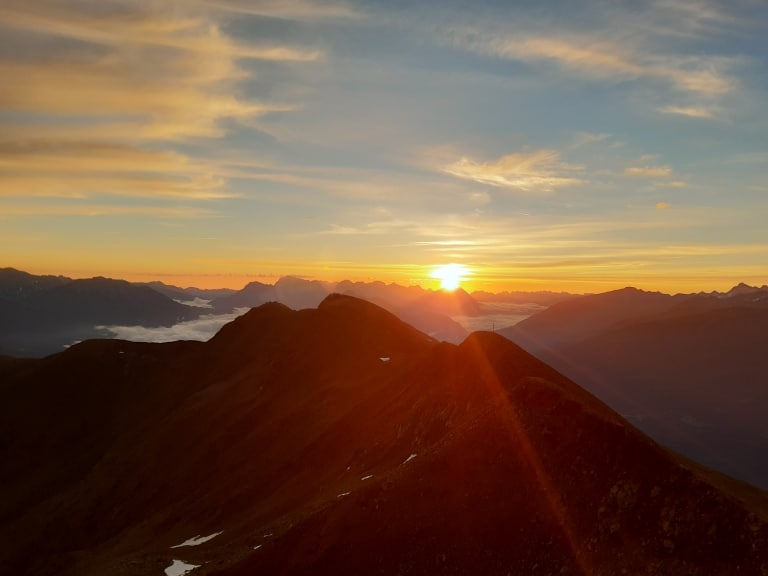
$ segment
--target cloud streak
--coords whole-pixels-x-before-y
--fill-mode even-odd
[[[438,34],[438,41],[481,56],[526,64],[537,74],[554,72],[600,84],[623,84],[637,90],[652,91],[663,103],[652,108],[663,114],[676,114],[699,119],[710,119],[719,115],[729,98],[740,93],[744,85],[737,73],[751,61],[731,51],[713,51],[707,42],[714,35],[737,35],[755,24],[728,14],[728,6],[705,1],[656,0],[639,4],[630,11],[621,3],[610,5],[598,2],[578,3],[585,12],[571,21],[549,18],[531,19],[525,11],[512,9],[491,19],[486,16],[478,16],[476,22],[457,21],[448,33]]]
[[[199,2],[67,2],[60,0],[43,0],[33,3],[9,0],[0,7],[0,77],[5,78],[0,93],[0,196],[95,197],[168,197],[183,202],[233,197],[216,162],[196,160],[188,145],[226,135],[228,123],[249,123],[270,114],[296,110],[296,103],[266,102],[244,96],[239,86],[253,75],[240,62],[311,63],[323,55],[318,51],[274,43],[249,44],[233,39]]]
[[[704,119],[712,119],[717,117],[717,112],[714,108],[699,106],[665,106],[657,109],[661,113],[665,114],[687,116],[685,117]]]
[[[583,184],[585,181],[572,175],[583,170],[582,166],[567,164],[560,161],[558,153],[552,150],[538,150],[538,151],[508,154],[492,162],[483,162],[464,157],[452,163],[442,166],[442,171],[460,179],[470,180],[490,186],[508,188],[527,193],[549,193],[558,188]]]
[[[286,19],[292,19],[305,21],[358,19],[363,17],[362,13],[357,7],[345,2],[314,2],[306,0],[271,0],[256,2],[245,0],[205,0],[203,4],[219,9],[236,13]]]
[[[591,36],[558,35],[554,36],[529,36],[525,38],[500,36],[483,38],[472,35],[465,42],[469,49],[479,53],[514,60],[537,62],[552,62],[561,68],[588,78],[613,82],[625,80],[650,79],[668,83],[680,92],[697,94],[709,97],[725,95],[735,89],[736,81],[726,73],[739,59],[726,57],[686,55],[654,54],[635,49],[610,39],[601,39]]]

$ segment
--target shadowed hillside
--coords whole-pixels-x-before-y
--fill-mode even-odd
[[[501,332],[597,395],[658,441],[697,460],[763,487],[768,487],[768,426],[768,360],[765,354],[765,343],[768,338],[768,289],[741,285],[724,294],[672,296],[629,289],[586,297],[556,305]]]
[[[22,356],[40,356],[59,351],[74,341],[108,335],[97,326],[114,324],[152,326],[166,326],[198,317],[201,310],[178,303],[147,286],[138,286],[122,280],[95,278],[76,280],[62,277],[36,276],[8,268],[0,270],[0,353]]]
[[[0,509],[0,572],[23,574],[161,574],[175,559],[201,566],[190,574],[597,574],[759,574],[768,570],[768,502],[763,493],[679,461],[568,379],[498,335],[477,332],[459,346],[436,342],[372,303],[333,294],[317,308],[298,311],[270,302],[229,323],[208,343],[141,344],[118,341],[89,341],[43,360],[0,360],[0,377],[4,496]],[[177,547],[192,537],[215,535],[202,545]]]

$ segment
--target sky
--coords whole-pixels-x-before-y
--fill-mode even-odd
[[[432,268],[451,263],[462,266],[468,289],[604,291],[629,285],[672,293],[727,289],[737,283],[768,284],[768,2],[761,0],[366,1],[256,0],[2,0],[0,16],[0,264],[38,274],[156,280],[182,286],[239,288],[251,280],[271,282],[284,274],[324,280],[372,280],[433,286]]]

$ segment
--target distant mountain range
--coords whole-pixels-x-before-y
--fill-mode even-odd
[[[462,290],[449,293],[376,282],[349,282],[329,283],[290,277],[280,278],[274,285],[252,282],[240,290],[184,288],[157,282],[131,284],[123,280],[100,278],[76,280],[60,276],[37,276],[10,268],[0,269],[0,354],[31,357],[38,357],[57,352],[76,341],[92,338],[111,337],[109,326],[139,326],[148,327],[169,326],[210,314],[225,314],[271,302],[280,302],[294,309],[313,308],[333,292],[353,295],[378,303],[421,330],[439,339],[459,343],[469,332],[453,319],[452,315],[477,316],[485,315],[484,304]],[[531,293],[529,299],[533,304],[548,294]],[[515,298],[526,300],[524,293],[509,295],[508,302],[515,302]],[[492,300],[494,305],[499,301],[498,297]]]
[[[562,302],[500,332],[601,398],[658,441],[697,460],[764,487],[768,487],[768,359],[765,352],[768,339],[768,286],[752,287],[741,284],[728,292],[672,296],[629,288]]]
[[[19,356],[40,356],[58,351],[75,341],[97,337],[106,337],[108,333],[97,328],[102,325],[119,324],[153,326],[168,325],[198,317],[201,310],[180,304],[146,286],[137,286],[122,280],[99,278],[77,280],[56,276],[36,276],[10,268],[0,269],[0,353]]]
[[[768,573],[768,494],[709,471],[664,450],[588,392],[496,333],[475,333],[458,346],[431,339],[378,306],[350,296],[331,295],[316,308],[294,311],[278,303],[263,304],[227,325],[211,341],[153,344],[108,340],[87,341],[45,359],[0,359],[0,485],[0,573],[30,575],[157,575],[176,567],[200,566],[190,573],[226,576],[356,574],[758,575]]]

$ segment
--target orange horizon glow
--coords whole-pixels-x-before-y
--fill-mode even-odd
[[[284,265],[264,266],[265,272],[223,271],[212,268],[204,272],[191,272],[184,270],[172,270],[122,271],[112,267],[58,267],[45,265],[25,266],[18,263],[10,263],[4,265],[35,275],[50,275],[81,279],[99,276],[136,282],[158,281],[174,286],[207,289],[225,288],[239,290],[252,281],[273,284],[286,275],[333,284],[347,280],[354,282],[383,282],[434,290],[447,290],[440,271],[436,277],[435,271],[444,269],[445,265],[360,266]],[[600,293],[631,286],[643,290],[667,293],[726,292],[740,282],[756,286],[768,285],[768,278],[756,271],[749,275],[716,276],[701,274],[681,277],[648,275],[599,275],[586,268],[575,270],[571,277],[536,275],[529,270],[507,270],[491,267],[455,265],[459,267],[459,286],[468,292],[483,291],[494,293],[551,291],[577,294]]]

